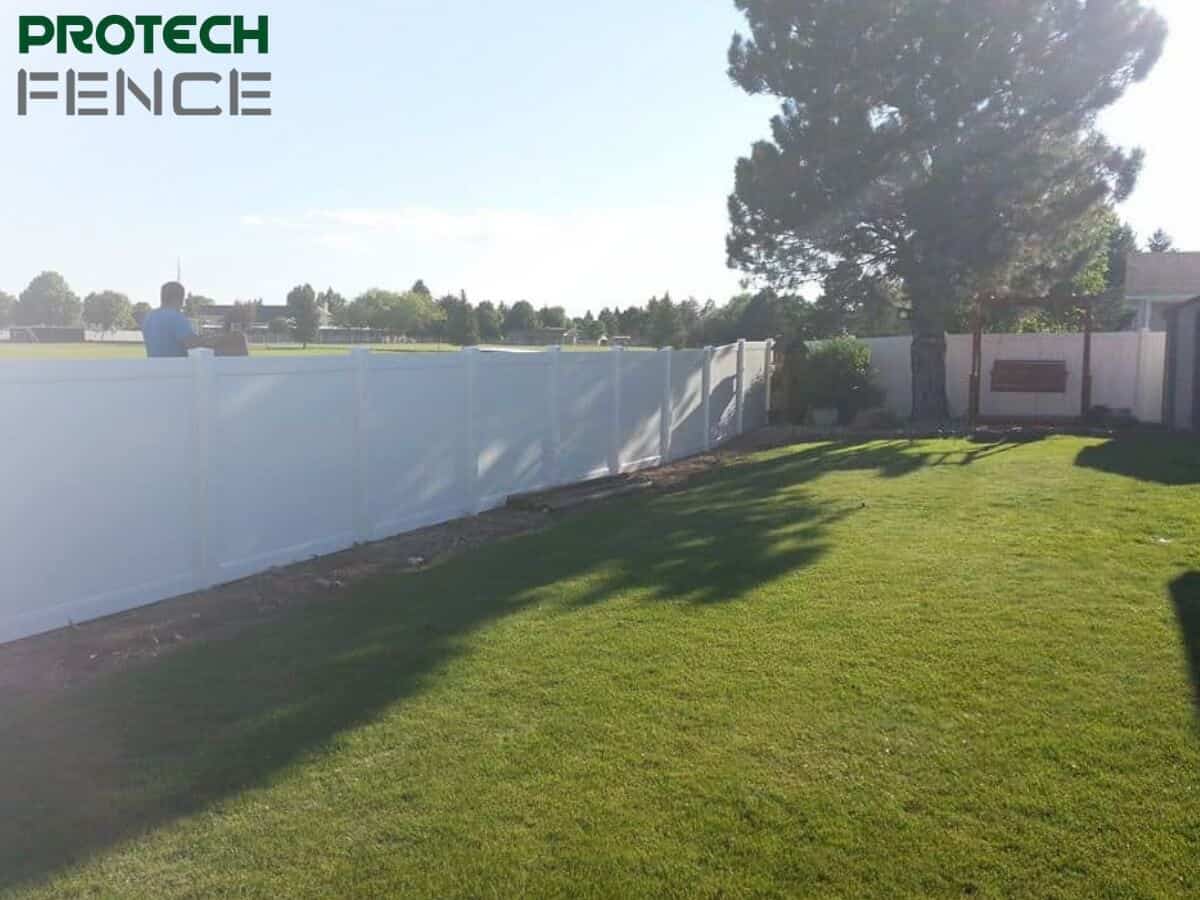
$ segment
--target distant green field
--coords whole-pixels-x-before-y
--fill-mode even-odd
[[[141,358],[145,355],[142,345],[107,343],[55,344],[15,344],[0,342],[0,361],[11,359],[98,359]],[[329,345],[310,346],[306,349],[298,345],[251,345],[251,354],[258,355],[326,355],[347,353],[355,347],[367,347],[377,352],[433,352],[456,351],[458,347],[448,344],[426,343],[422,344]],[[563,349],[575,351],[594,351],[604,349],[592,345],[582,346],[568,346]],[[507,349],[546,349],[513,347]]]

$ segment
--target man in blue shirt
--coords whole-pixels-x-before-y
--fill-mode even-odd
[[[142,322],[142,331],[147,355],[152,358],[173,357],[186,357],[189,348],[203,346],[201,341],[195,334],[189,321],[181,310],[185,296],[184,286],[177,282],[168,282],[161,287],[161,307],[147,314]]]

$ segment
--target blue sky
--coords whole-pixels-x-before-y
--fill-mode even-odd
[[[275,115],[269,119],[71,119],[46,106],[19,120],[10,90],[0,117],[6,123],[0,156],[5,176],[0,223],[0,288],[16,293],[42,268],[60,269],[79,293],[110,287],[150,301],[180,255],[189,289],[225,300],[259,297],[276,304],[295,282],[332,285],[349,296],[371,286],[404,287],[420,277],[438,292],[466,289],[472,298],[562,304],[572,311],[643,301],[654,292],[724,299],[737,288],[738,275],[724,268],[725,202],[735,161],[765,129],[774,104],[742,95],[725,76],[725,51],[739,20],[729,0],[609,0],[593,7],[542,0],[502,3],[461,0],[355,0],[338,4],[300,0],[237,8],[197,0],[151,4],[154,12],[270,14],[272,54],[240,59],[239,68],[273,71]],[[1143,144],[1150,154],[1146,175],[1127,211],[1143,234],[1165,225],[1184,249],[1200,249],[1196,182],[1180,109],[1193,107],[1200,78],[1200,11],[1192,0],[1158,0],[1175,31],[1161,68],[1105,118],[1114,138]],[[150,7],[113,2],[10,4],[0,27],[0,57],[14,86],[18,67],[66,68],[54,55],[16,55],[17,12],[145,13]],[[122,58],[130,73],[228,67],[230,58],[160,56]],[[74,58],[77,68],[117,68],[111,57]]]

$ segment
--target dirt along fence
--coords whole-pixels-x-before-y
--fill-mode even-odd
[[[0,416],[6,427],[0,462],[8,478],[0,518],[0,643],[95,618],[498,506],[512,495],[626,472],[697,454],[767,423],[772,345],[745,341],[723,347],[642,353],[491,352],[374,354],[364,348],[339,356],[215,358],[206,350],[185,359],[5,362],[0,368]]]

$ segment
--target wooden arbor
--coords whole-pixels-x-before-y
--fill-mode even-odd
[[[983,376],[983,333],[988,313],[997,309],[1077,309],[1082,312],[1084,328],[1083,370],[1081,384],[1081,418],[1086,417],[1092,406],[1092,355],[1093,309],[1097,301],[1107,298],[1104,294],[1066,297],[979,297],[975,304],[972,335],[972,360],[969,378],[969,398],[968,421],[973,428],[980,419]],[[998,361],[993,378],[1001,387],[992,389],[1009,392],[1066,393],[1067,372],[1065,362],[1029,361]]]

